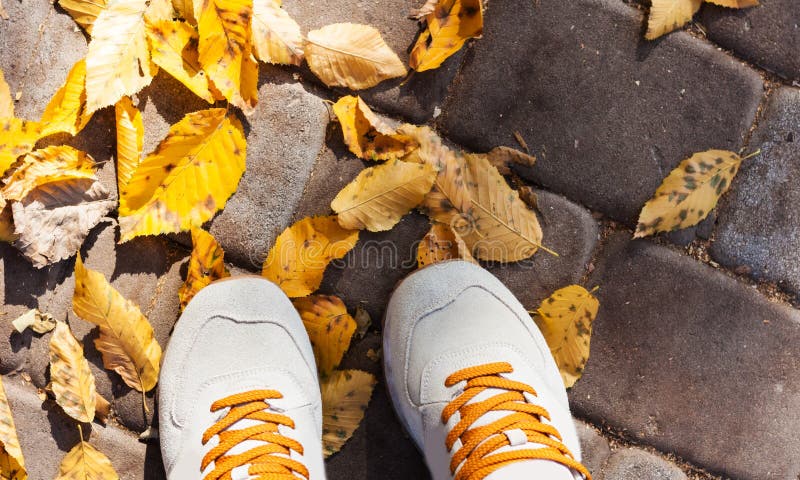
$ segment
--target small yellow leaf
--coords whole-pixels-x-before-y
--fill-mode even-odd
[[[345,229],[341,227],[334,216],[304,218],[286,229],[278,236],[263,265],[262,275],[276,284],[291,298],[304,297],[319,289],[325,269],[332,260],[341,258],[356,245],[360,232]]]
[[[0,120],[0,178],[4,175],[12,165],[16,162],[17,158],[31,151],[41,136],[41,131],[42,127],[40,123],[14,118],[10,118]]]
[[[428,164],[411,163],[395,160],[362,171],[357,178],[340,191],[330,205],[338,215],[339,224],[348,229],[367,229],[372,232],[389,230],[400,221],[402,217],[419,204],[430,190],[436,177],[436,171]]]
[[[106,6],[108,0],[59,0],[58,4],[71,15],[75,22],[85,29],[91,36],[93,25],[97,17]]]
[[[18,438],[11,410],[5,390],[1,378],[0,381],[0,478],[7,480],[24,480],[28,479],[25,464]]]
[[[439,0],[433,11],[426,16],[427,28],[420,36],[411,53],[409,60],[410,67],[418,72],[437,68],[448,58],[461,49],[467,40],[481,36],[483,28],[483,21],[481,0]]]
[[[691,20],[694,15],[699,9],[703,0],[651,0],[651,7],[649,16],[648,29],[646,35],[647,40],[652,40],[682,27]]]
[[[59,473],[55,480],[119,480],[119,476],[114,469],[110,461],[105,455],[85,441],[82,441],[69,451],[60,464]]]
[[[93,115],[86,110],[86,92],[85,88],[86,70],[85,60],[79,60],[70,71],[65,82],[47,106],[40,122],[42,126],[41,137],[63,132],[74,135],[83,129]]]
[[[463,240],[449,225],[438,223],[434,223],[429,231],[419,244],[417,258],[419,268],[452,259],[462,259],[473,263],[477,263]]]
[[[117,153],[117,177],[118,189],[120,193],[127,191],[127,185],[142,159],[144,128],[141,112],[133,105],[131,99],[126,96],[117,102],[115,106]],[[127,200],[127,196],[121,195],[119,200],[121,205],[125,205]]]
[[[11,175],[7,178],[6,185],[2,190],[2,195],[6,200],[21,201],[37,187],[53,182],[71,179],[95,179],[95,164],[92,158],[86,153],[65,145],[47,147],[35,151],[27,155]]]
[[[401,158],[413,150],[416,146],[415,142],[409,137],[401,134],[375,114],[360,97],[352,96],[341,97],[332,108],[339,120],[342,128],[344,140],[351,152],[360,158],[371,160],[384,160]]]
[[[105,368],[116,371],[120,375],[127,385],[139,391],[147,392],[155,386],[158,380],[162,350],[155,338],[152,327],[136,305],[126,299],[110,285],[101,273],[86,268],[78,255],[75,268],[75,290],[73,298],[73,309],[79,317],[100,327],[100,336],[95,341],[96,349],[101,352]]]
[[[120,191],[120,196],[127,199],[119,208],[122,243],[140,235],[155,235],[189,230],[192,226],[200,226],[225,206],[226,202],[235,191],[245,170],[246,144],[242,126],[238,119],[227,114],[226,109],[210,109],[187,114],[183,119],[171,127],[167,136],[152,154],[148,155],[139,165],[124,190]]]
[[[151,50],[153,62],[182,83],[194,93],[210,103],[214,103],[215,98],[210,89],[208,78],[203,71],[199,61],[198,44],[199,39],[197,31],[186,22],[166,20],[160,22],[147,24],[147,35]]]
[[[5,118],[14,118],[14,102],[9,85],[6,83],[2,69],[0,70],[0,119]]]
[[[559,368],[566,387],[570,389],[581,376],[589,357],[592,325],[599,308],[599,301],[583,287],[576,285],[573,285],[560,289],[544,300],[538,310],[535,320],[543,335]]]
[[[125,95],[133,95],[151,82],[157,68],[152,64],[146,38],[144,16],[149,0],[109,0],[106,8],[101,11],[94,23],[91,40],[86,58],[86,88],[88,112],[93,112],[101,108],[114,104]]]
[[[58,322],[49,342],[50,360],[50,376],[56,401],[68,415],[80,422],[89,423],[94,420],[97,398],[95,379],[90,369],[81,345],[73,335],[68,325],[64,322]]]
[[[405,67],[398,57],[384,41],[379,31],[370,26],[350,23],[339,23],[326,26],[308,33],[306,49],[306,59],[312,72],[330,87],[346,87],[354,90],[358,90],[372,87],[384,80],[404,76],[407,72]]]
[[[191,233],[193,246],[185,282],[178,291],[182,311],[198,292],[216,280],[231,276],[224,262],[224,252],[211,234],[199,228],[192,228]]]
[[[357,327],[356,321],[348,313],[345,305],[339,297],[326,295],[312,295],[293,300],[294,305],[301,317],[309,336],[314,352],[320,376],[325,377],[338,367],[349,346]]]
[[[698,153],[680,163],[664,180],[651,199],[645,205],[641,211],[634,238],[640,238],[660,232],[667,232],[689,227],[695,225],[704,219],[716,206],[719,199],[729,188],[743,160],[740,156],[732,152],[720,150],[710,150]]]
[[[241,109],[246,114],[251,114],[254,110],[257,100],[258,63],[252,58],[252,32],[251,28],[252,12],[252,0],[206,0],[198,21],[199,41],[199,63],[215,86],[230,102]]]
[[[372,374],[357,370],[347,370],[345,371],[335,371],[327,378],[322,380],[321,386],[323,410],[323,449],[326,457],[338,452],[351,437],[363,419],[373,391],[376,381]]]
[[[12,322],[15,329],[20,333],[24,332],[25,329],[30,327],[35,333],[43,334],[52,331],[56,325],[55,319],[49,314],[40,312],[38,309],[32,309],[20,316]]]
[[[262,61],[275,64],[294,65],[301,65],[304,53],[303,48],[304,39],[299,26],[281,7],[281,0],[253,0],[253,19],[252,23],[253,49],[255,56]]]
[[[759,5],[759,0],[705,0],[706,2],[730,8],[734,8],[738,9],[751,7]]]

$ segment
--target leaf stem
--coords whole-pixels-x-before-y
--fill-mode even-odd
[[[82,431],[82,427],[80,423],[77,425],[79,432],[79,434],[81,442],[82,444],[84,441],[83,433]]]
[[[759,148],[758,150],[742,158],[742,161],[744,161],[754,157],[761,154],[761,149]]]

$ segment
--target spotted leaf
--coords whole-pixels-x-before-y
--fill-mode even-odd
[[[191,232],[193,247],[188,268],[186,280],[177,293],[180,300],[181,311],[185,308],[194,296],[201,290],[216,280],[231,276],[224,262],[224,252],[211,234],[199,228],[192,228]]]
[[[646,36],[647,40],[652,40],[682,27],[691,20],[694,15],[699,9],[703,0],[652,0]]]
[[[5,391],[2,379],[0,379],[0,477],[9,480],[26,480],[28,476],[25,468],[25,464],[17,434],[16,429],[8,399]]]
[[[351,437],[363,419],[373,391],[376,381],[372,374],[357,370],[347,370],[345,371],[335,371],[328,377],[322,380],[321,385],[323,412],[323,449],[326,457],[338,452]]]
[[[110,460],[101,452],[87,442],[81,440],[78,444],[69,451],[63,459],[60,465],[58,475],[55,480],[119,480],[119,477],[112,465]]]
[[[462,259],[473,263],[477,263],[463,240],[449,225],[438,223],[434,223],[429,231],[422,240],[418,247],[417,259],[419,268],[429,265],[453,259]]]
[[[416,146],[415,142],[408,136],[400,134],[390,125],[375,114],[360,97],[352,96],[346,96],[339,99],[333,107],[334,112],[339,120],[343,133],[344,140],[351,152],[360,158],[371,160],[383,160],[400,158],[411,152]]]
[[[6,181],[2,191],[3,197],[7,200],[20,201],[36,188],[51,182],[73,179],[96,179],[95,170],[96,166],[92,158],[86,153],[65,145],[57,146],[49,146],[35,151],[25,156]]]
[[[41,137],[62,132],[74,135],[83,129],[93,115],[87,111],[87,96],[85,87],[86,71],[85,59],[76,63],[70,71],[65,82],[48,104],[40,121],[42,128]]]
[[[253,49],[255,56],[260,60],[268,63],[290,65],[301,65],[304,56],[303,47],[304,39],[299,26],[281,6],[281,0],[253,0],[253,19],[252,23]]]
[[[0,177],[4,175],[19,157],[31,151],[41,136],[42,127],[40,123],[14,118],[0,119]]]
[[[326,377],[338,366],[342,358],[349,348],[351,340],[357,328],[356,321],[348,313],[345,305],[339,297],[327,295],[312,295],[293,300],[294,305],[301,317],[309,336],[314,352],[320,376]]]
[[[89,423],[94,420],[97,395],[94,376],[90,370],[88,361],[84,356],[83,348],[71,331],[69,326],[64,322],[57,322],[56,328],[50,338],[49,348],[50,356],[50,376],[56,401],[68,415],[80,422]]]
[[[462,48],[465,42],[471,38],[480,37],[483,29],[483,21],[481,0],[439,0],[433,10],[424,17],[427,27],[420,35],[411,53],[409,60],[410,67],[418,72],[437,68],[448,58]]]

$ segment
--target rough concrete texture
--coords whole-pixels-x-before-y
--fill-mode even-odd
[[[800,473],[800,438],[796,434],[800,425],[797,415],[788,414],[800,408],[800,357],[795,346],[800,342],[800,315],[796,310],[771,303],[753,289],[690,258],[647,241],[630,241],[628,233],[613,234],[590,281],[599,285],[600,311],[594,326],[590,358],[584,374],[569,394],[575,413],[594,422],[604,422],[633,439],[673,453],[695,465],[738,479],[795,479]]]
[[[734,181],[730,195],[721,211],[715,242],[711,249],[711,256],[723,265],[749,273],[757,279],[773,282],[793,293],[800,294],[800,236],[798,229],[800,214],[796,206],[800,200],[800,190],[796,186],[800,176],[800,89],[785,87],[776,91],[769,100],[762,120],[750,143],[752,151],[761,148],[762,154],[746,161]]]
[[[676,466],[657,456],[640,449],[632,448],[625,448],[615,452],[608,460],[603,470],[603,479],[624,480],[686,480],[687,476]]]
[[[709,38],[724,47],[733,51],[736,55],[746,59],[767,70],[773,72],[786,79],[793,80],[800,80],[800,18],[800,12],[796,0],[761,0],[760,5],[753,8],[734,10],[710,4],[705,5],[700,18]]]
[[[575,424],[581,446],[582,456],[582,463],[588,469],[592,475],[594,480],[602,480],[602,469],[611,454],[609,442],[592,426],[584,422],[576,420]]]
[[[670,170],[691,153],[712,148],[737,149],[754,118],[763,87],[759,75],[715,48],[679,31],[653,43],[642,39],[643,13],[617,0],[538,1],[515,0],[493,3],[487,12],[483,39],[476,42],[446,102],[440,124],[452,139],[481,152],[499,145],[515,145],[513,132],[518,130],[540,159],[526,177],[589,207],[630,224]]]

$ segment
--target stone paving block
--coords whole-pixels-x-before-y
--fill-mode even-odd
[[[584,205],[632,225],[645,201],[649,199],[668,172],[690,154],[711,148],[738,149],[755,116],[763,88],[759,75],[710,45],[680,31],[653,43],[642,39],[643,13],[618,0],[539,1],[511,0],[492,4],[487,13],[483,39],[476,42],[461,72],[451,88],[439,123],[451,139],[475,150],[484,152],[498,145],[517,146],[512,133],[518,131],[540,159],[533,169],[522,172],[527,178]]]
[[[800,213],[796,207],[800,199],[800,190],[796,186],[800,176],[800,89],[785,87],[776,91],[768,101],[764,116],[750,143],[750,150],[762,149],[762,154],[744,163],[720,212],[715,242],[711,249],[711,256],[723,265],[748,272],[757,279],[776,283],[793,294],[800,294]]]
[[[695,465],[740,480],[795,479],[800,473],[800,438],[796,434],[800,426],[800,417],[794,414],[800,406],[800,358],[796,346],[800,340],[800,314],[796,310],[770,302],[752,288],[672,250],[646,241],[630,241],[628,232],[611,236],[590,282],[599,285],[600,311],[594,326],[591,355],[584,374],[569,394],[574,413],[593,422],[606,423],[633,440],[673,453]]]
[[[632,448],[626,448],[615,452],[609,459],[603,471],[603,478],[618,480],[687,480],[687,477],[680,468],[657,456],[640,449]]]
[[[709,39],[763,68],[790,80],[800,80],[800,10],[795,0],[765,0],[757,7],[739,10],[733,10],[710,4],[705,5],[701,13],[700,19],[705,28]]]
[[[603,480],[602,468],[605,464],[611,454],[609,442],[592,426],[582,421],[576,420],[575,423],[581,447],[582,455],[582,462],[592,475],[594,480]],[[607,477],[610,479],[616,479],[616,477]]]

